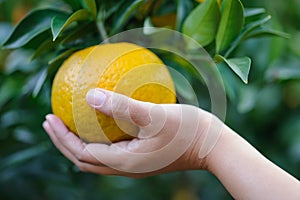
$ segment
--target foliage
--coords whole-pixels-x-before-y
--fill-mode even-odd
[[[224,82],[229,100],[226,122],[241,134],[268,157],[283,168],[299,178],[300,148],[300,74],[299,61],[300,57],[298,49],[300,38],[298,22],[300,16],[297,10],[300,2],[293,0],[288,3],[284,2],[225,0],[219,5],[216,0],[207,0],[201,3],[191,0],[137,0],[123,1],[65,0],[28,1],[12,0],[1,0],[0,5],[0,43],[4,47],[0,51],[0,133],[0,187],[1,198],[8,199],[102,199],[175,199],[180,191],[186,191],[202,199],[229,199],[229,195],[215,178],[207,173],[199,172],[174,173],[138,180],[116,177],[106,177],[82,173],[56,151],[41,127],[45,114],[51,112],[50,99],[51,81],[62,61],[75,51],[99,43],[113,35],[122,31],[142,26],[165,27],[174,29],[188,35],[201,44],[216,62]],[[183,73],[192,85],[202,107],[209,108],[209,96],[200,77],[195,74],[187,62],[173,55],[160,54],[165,62]],[[184,84],[176,83],[179,95],[188,100],[192,98]],[[282,39],[289,36],[279,30],[285,30],[291,34],[290,39]],[[24,11],[29,12],[20,22],[18,16],[23,15]],[[274,12],[272,21],[268,11]],[[18,19],[19,23],[13,27]]]

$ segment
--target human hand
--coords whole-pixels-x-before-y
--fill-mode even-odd
[[[56,147],[82,171],[106,175],[118,175],[137,178],[181,170],[206,169],[213,173],[225,186],[235,199],[283,199],[287,196],[291,199],[299,199],[299,181],[262,156],[257,150],[232,130],[211,114],[193,106],[176,104],[160,105],[133,100],[125,96],[101,89],[91,90],[87,95],[87,102],[94,108],[107,115],[130,122],[137,127],[138,132],[135,139],[110,144],[86,143],[69,131],[60,119],[54,115],[47,115],[43,125]]]
[[[177,104],[156,104],[143,102],[131,99],[125,96],[101,89],[96,89],[90,91],[87,95],[87,101],[91,107],[109,116],[129,122],[136,126],[139,130],[135,139],[128,141],[123,141],[111,144],[89,143],[84,142],[74,134],[70,132],[59,118],[54,115],[47,115],[46,120],[43,124],[44,128],[57,148],[82,171],[108,175],[119,175],[131,177],[142,177],[181,170],[200,169],[206,169],[206,157],[217,141],[223,123],[219,122],[219,120],[210,113],[193,106]],[[210,129],[213,123],[219,128]]]

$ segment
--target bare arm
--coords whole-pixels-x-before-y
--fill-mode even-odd
[[[223,184],[235,199],[264,199],[277,200],[288,199],[292,200],[300,199],[300,182],[283,170],[268,160],[246,141],[227,127],[222,134],[217,144],[208,157],[207,161],[209,169]]]
[[[300,200],[300,182],[268,160],[246,141],[211,114],[193,106],[181,105],[157,105],[136,101],[122,95],[114,94],[114,103],[112,103],[112,91],[98,90],[87,95],[87,100],[91,106],[104,114],[122,119],[132,123],[138,127],[140,131],[134,140],[108,144],[85,143],[67,129],[60,119],[53,115],[48,115],[43,125],[53,142],[60,151],[83,171],[106,175],[118,175],[132,177],[142,177],[175,171],[196,169],[208,170],[219,179],[235,199],[251,199],[255,200],[262,199],[290,199]],[[91,98],[101,94],[103,102],[94,102],[96,98]],[[111,111],[115,111],[113,116]]]

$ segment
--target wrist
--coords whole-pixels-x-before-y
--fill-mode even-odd
[[[219,141],[224,133],[228,132],[228,128],[224,123],[211,113],[201,110],[200,112],[198,129],[197,131],[197,135],[192,145],[191,144],[192,149],[192,153],[190,157],[191,165],[193,169],[209,170],[213,162],[210,161],[211,157],[215,157],[215,153],[214,149],[218,146],[221,141]]]
[[[223,164],[222,163],[226,161],[227,151],[230,147],[231,145],[235,145],[231,142],[237,139],[237,135],[228,127],[224,124],[223,125],[221,130],[220,130],[218,139],[213,147],[210,152],[209,152],[205,158],[205,169],[215,175],[217,175],[217,171],[219,170],[219,166]]]

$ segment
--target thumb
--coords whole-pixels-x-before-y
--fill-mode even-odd
[[[113,118],[122,120],[129,121],[138,126],[146,126],[151,122],[151,118],[149,113],[151,108],[152,104],[135,100],[124,95],[119,94],[114,92],[98,88],[89,91],[86,96],[86,100],[89,105],[104,114]]]

